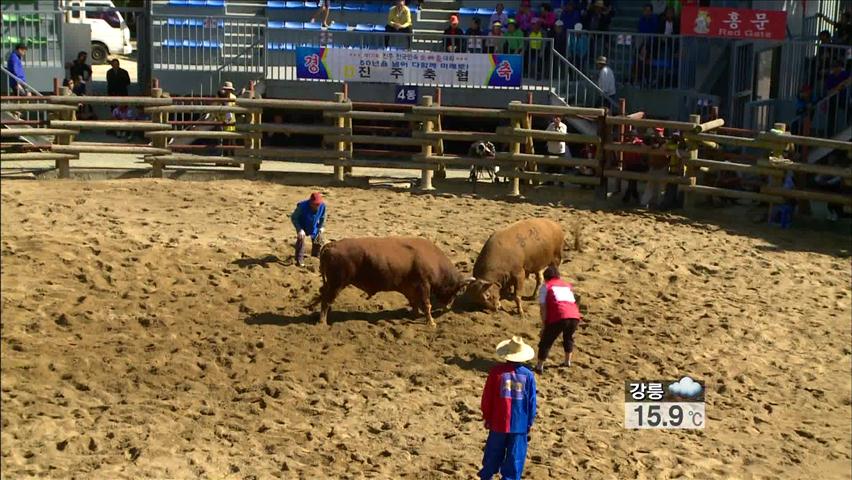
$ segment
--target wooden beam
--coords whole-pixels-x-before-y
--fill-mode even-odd
[[[609,125],[630,125],[640,127],[662,128],[692,132],[698,125],[693,123],[676,121],[648,119],[637,119],[620,116],[608,116],[605,122]]]
[[[693,129],[693,132],[697,134],[703,133],[726,125],[724,119],[718,118],[707,122],[696,125]]]
[[[77,156],[69,154],[65,154],[45,152],[37,152],[19,153],[4,153],[0,156],[0,160],[5,161],[45,161],[68,160],[72,160],[77,159]]]
[[[600,143],[600,138],[596,135],[589,135],[570,133],[563,133],[541,130],[520,128],[516,129],[509,127],[497,127],[497,134],[508,136],[531,137],[537,139],[553,141],[562,141],[572,143],[590,144],[591,143]]]
[[[785,144],[792,143],[800,145],[805,145],[832,149],[852,151],[852,142],[812,137],[808,137],[793,135],[778,135],[767,132],[761,132],[757,134],[757,139],[778,144]]]
[[[698,134],[689,132],[683,135],[686,140],[694,140],[710,142],[719,144],[746,147],[756,147],[755,143],[755,139],[751,138],[730,136],[726,135],[700,133]]]
[[[522,103],[518,101],[511,101],[508,106],[509,112],[521,112],[530,114],[553,115],[559,114],[566,115],[602,116],[605,110],[601,108],[592,108],[552,105],[542,105]]]
[[[821,201],[829,203],[834,203],[852,206],[852,195],[823,192],[800,190],[792,190],[779,187],[765,186],[761,188],[761,192],[782,197],[813,201]]]
[[[151,138],[161,137],[172,138],[194,138],[217,139],[241,139],[246,138],[246,134],[236,132],[213,130],[206,131],[202,130],[164,130],[160,131],[153,131],[145,132],[144,136]]]
[[[502,109],[480,108],[459,107],[437,106],[430,107],[416,106],[411,110],[415,115],[428,116],[434,116],[441,115],[455,117],[463,117],[484,118],[499,119],[506,118],[515,114]],[[517,114],[523,114],[521,111]]]
[[[584,158],[574,158],[570,159],[563,157],[535,154],[516,153],[506,152],[498,152],[495,158],[499,161],[522,162],[533,162],[541,164],[575,166],[583,166],[595,168],[598,166],[598,160],[593,158],[592,159]]]
[[[644,146],[628,144],[610,143],[604,143],[604,151],[615,151],[637,153],[654,156],[668,156],[674,154],[674,151],[669,151],[666,147],[655,148]]]
[[[331,135],[325,137],[325,141],[342,141],[355,144],[378,144],[406,146],[421,146],[425,144],[435,144],[436,140],[424,138],[401,137],[370,135]]]
[[[79,103],[87,104],[106,105],[124,104],[129,105],[154,106],[166,106],[172,104],[172,99],[167,97],[161,97],[157,98],[149,97],[125,96],[121,97],[109,96],[50,96],[49,101],[54,104],[71,104],[75,105]]]
[[[447,166],[453,166],[470,167],[471,165],[492,167],[491,166],[499,165],[501,164],[494,159],[453,155],[423,155],[422,153],[412,156],[412,160],[422,162],[435,163]]]
[[[690,179],[686,177],[667,175],[663,177],[654,176],[648,173],[613,170],[604,170],[604,176],[607,177],[618,178],[626,180],[648,181],[659,182],[669,184],[687,185],[690,183]]]
[[[254,132],[277,133],[294,134],[317,135],[341,135],[351,133],[348,128],[342,127],[324,125],[302,124],[287,123],[275,124],[262,123],[260,124],[237,124],[236,128],[238,132]]]
[[[852,179],[852,167],[838,167],[822,165],[800,163],[785,161],[778,161],[758,160],[758,166],[785,171],[802,172],[820,175],[837,176],[847,179]]]
[[[240,151],[234,158],[248,158],[253,157],[263,159],[288,160],[299,159],[333,159],[341,157],[348,158],[352,155],[347,151],[341,152],[333,150],[314,148],[270,148],[265,148]]]
[[[61,153],[69,153],[73,154],[86,153],[113,153],[126,154],[149,155],[163,155],[171,153],[170,150],[166,149],[143,146],[137,146],[131,145],[123,146],[107,145],[85,144],[57,145],[53,144],[50,151]]]
[[[207,164],[212,163],[216,164],[239,163],[260,163],[260,159],[242,157],[244,158],[216,156],[210,156],[186,154],[173,154],[169,155],[148,156],[144,158],[145,162],[151,163],[159,161],[165,164],[173,163],[174,164]]]
[[[35,111],[58,112],[76,111],[77,109],[76,105],[63,105],[39,103],[4,103],[0,105],[0,110],[6,112],[24,112]]]
[[[416,130],[411,133],[414,138],[436,139],[441,139],[449,141],[468,141],[472,142],[479,141],[488,141],[497,143],[501,142],[508,143],[509,139],[502,138],[505,137],[497,133],[489,132],[457,131],[441,131],[425,132]]]
[[[170,105],[168,106],[163,106],[145,107],[145,113],[214,113],[231,112],[237,114],[249,114],[256,110],[238,106],[222,105]]]
[[[434,170],[438,168],[436,164],[405,161],[384,161],[362,160],[327,160],[322,163],[331,166],[341,166],[358,167],[379,168],[402,169],[409,170]]]
[[[560,174],[533,172],[506,170],[502,170],[495,174],[499,177],[516,179],[532,180],[540,182],[549,181],[570,183],[595,186],[599,184],[599,178],[596,176],[586,176],[566,174]]]
[[[253,109],[274,108],[281,109],[311,110],[328,112],[332,111],[337,112],[352,111],[352,105],[349,101],[344,102],[305,100],[283,99],[266,98],[258,99],[239,98],[235,101],[238,106]]]
[[[38,136],[72,135],[78,135],[79,131],[68,129],[44,128],[8,128],[6,129],[0,129],[0,137]]]
[[[90,121],[76,120],[71,121],[61,120],[50,120],[51,127],[64,128],[102,130],[144,131],[169,130],[173,127],[169,124],[154,123],[141,121],[125,121],[103,120]]]
[[[696,193],[704,195],[751,200],[770,203],[778,203],[783,202],[783,198],[777,196],[763,193],[728,189],[699,185],[678,185],[679,191]]]
[[[705,167],[713,170],[736,171],[760,175],[783,176],[783,173],[771,168],[748,164],[731,162],[702,159],[697,159],[693,160],[687,160],[687,164],[698,168]]]
[[[411,114],[406,112],[384,112],[362,111],[348,111],[346,112],[323,112],[323,117],[340,118],[338,117],[360,120],[375,120],[398,121],[412,121]]]

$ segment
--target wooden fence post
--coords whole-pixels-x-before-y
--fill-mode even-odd
[[[509,196],[515,197],[520,196],[520,177],[517,175],[520,171],[517,163],[514,163],[512,167],[513,172],[516,174],[511,180],[511,188]],[[513,155],[517,155],[521,153],[521,144],[519,137],[513,136],[510,143],[510,153]],[[513,130],[521,129],[521,117],[514,114],[511,120]],[[521,103],[516,101],[511,103]]]
[[[606,121],[608,110],[604,109],[602,115],[598,117],[598,129],[600,142],[595,149],[595,155],[597,162],[599,181],[599,185],[597,194],[598,198],[606,199],[608,195],[608,179],[605,175],[606,165],[606,153],[603,146],[610,143],[610,130]],[[615,192],[621,189],[616,187]],[[617,179],[620,186],[621,180]]]
[[[689,181],[690,186],[697,186],[697,172],[699,171],[690,161],[698,160],[699,156],[698,151],[698,142],[687,142],[689,147],[687,163],[686,164],[685,174]],[[684,193],[684,209],[693,209],[695,206],[697,194],[690,190]],[[689,116],[689,123],[700,124],[701,122],[701,116],[693,114]]]
[[[162,178],[164,164],[155,156],[152,161],[151,176],[155,178]],[[158,136],[151,139],[153,148],[168,148],[168,138],[164,136]],[[160,112],[151,116],[152,121],[163,124],[168,122],[168,114],[164,112]],[[156,98],[160,98],[164,95],[162,89],[158,87],[151,87],[151,97]],[[159,85],[157,78],[152,81],[155,85]]]
[[[434,190],[432,184],[433,170],[427,169],[423,169],[421,172],[421,190],[427,191]],[[422,146],[422,154],[425,159],[432,155],[433,149],[432,143],[424,143]],[[423,120],[423,132],[428,134],[433,131],[434,123],[431,119]],[[421,105],[424,107],[433,107],[433,98],[430,96],[423,96],[421,100]]]
[[[336,182],[345,182],[345,174],[344,165],[338,164],[334,164],[334,174]],[[344,158],[343,152],[346,150],[346,144],[343,140],[336,142],[336,150],[342,154],[338,157],[338,161]],[[346,126],[346,122],[341,113],[336,117],[336,121],[335,125],[339,128],[343,128]],[[335,96],[337,103],[343,103],[347,100],[345,92],[336,92]],[[350,136],[352,133],[350,129]]]
[[[70,160],[66,158],[55,160],[55,167],[59,173],[59,178],[65,179],[70,178]],[[73,139],[71,135],[57,135],[54,140],[56,145],[70,145]],[[59,112],[57,115],[60,119],[65,120],[72,121],[76,119],[76,112],[73,110]],[[61,87],[60,92],[60,96],[68,96],[72,95],[71,89],[67,87]],[[76,157],[79,158],[79,153]]]

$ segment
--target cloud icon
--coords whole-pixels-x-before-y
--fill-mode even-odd
[[[668,386],[668,390],[675,395],[689,397],[696,397],[702,390],[701,385],[689,377],[682,377],[678,382],[673,383]]]

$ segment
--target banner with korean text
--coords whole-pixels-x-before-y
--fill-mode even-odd
[[[310,47],[298,47],[296,51],[297,67],[297,78],[303,79],[403,84],[409,85],[426,84],[466,86],[520,87],[522,74],[522,56],[518,55],[399,51]]]
[[[749,39],[784,40],[786,36],[787,12],[778,10],[758,10],[735,8],[709,7],[684,7],[681,12],[681,34],[695,36],[719,37],[737,39]]]

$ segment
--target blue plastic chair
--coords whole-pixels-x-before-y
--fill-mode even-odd
[[[187,4],[185,4],[189,7],[207,7],[206,0],[187,0]]]
[[[304,22],[286,21],[284,25],[285,30],[286,29],[293,29],[300,30],[304,29]]]
[[[369,3],[363,5],[361,11],[365,12],[374,13],[380,13],[385,12],[389,9],[387,6],[380,3]]]
[[[370,24],[357,24],[354,30],[357,32],[373,32],[375,27],[374,25]]]
[[[269,0],[267,3],[267,9],[285,9],[286,7],[286,2],[281,0]]]
[[[466,7],[461,7],[459,10],[459,14],[464,16],[471,15],[475,15],[477,14],[477,10],[476,8]]]
[[[496,12],[494,8],[478,8],[477,11],[477,15],[487,16],[489,17]]]
[[[347,31],[348,29],[348,25],[344,23],[332,22],[332,23],[328,28],[328,30],[333,31]]]
[[[284,29],[285,27],[285,22],[281,21],[271,21],[271,20],[267,22],[267,28],[270,29]]]
[[[305,22],[303,25],[303,29],[308,30],[321,30],[322,26],[321,23],[317,22]]]
[[[356,12],[357,12],[361,11],[362,7],[362,5],[358,4],[353,4],[348,2],[342,7],[343,11]]]
[[[171,6],[187,6],[187,0],[169,0],[168,4]]]
[[[386,26],[384,25],[374,25],[373,31],[376,32],[385,32],[386,30]]]
[[[304,9],[305,5],[303,1],[287,1],[286,4],[286,8],[291,9]]]
[[[210,7],[219,8],[224,8],[225,4],[225,0],[206,0],[206,6]]]

